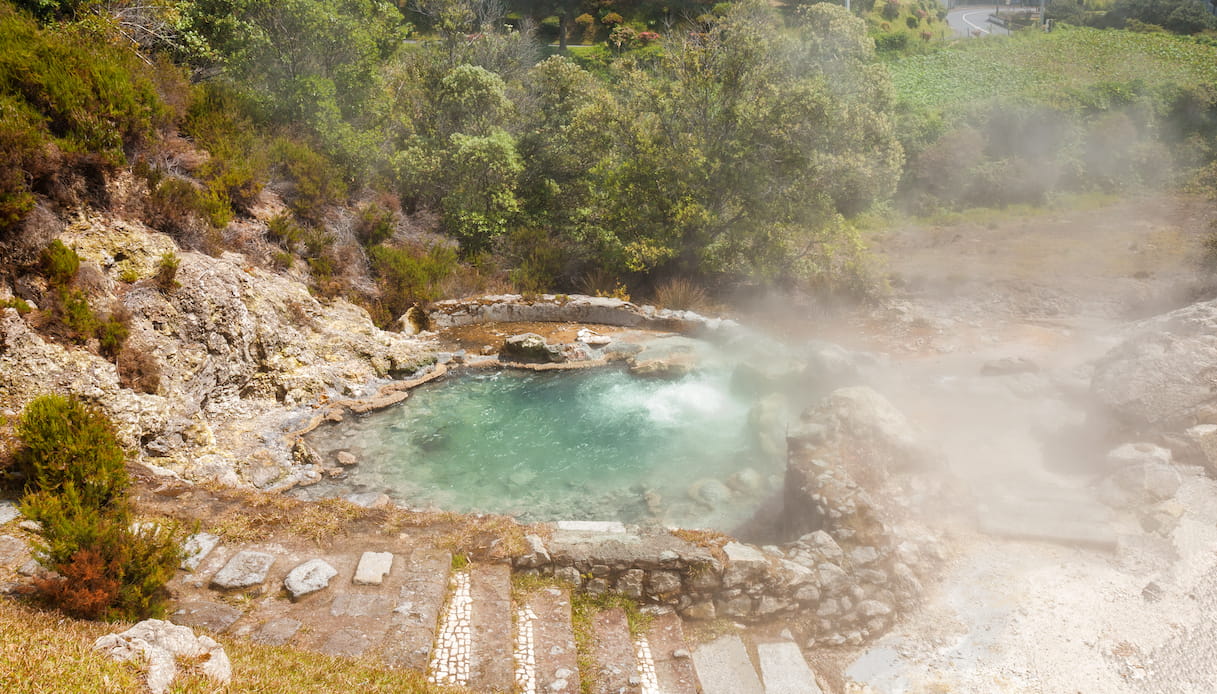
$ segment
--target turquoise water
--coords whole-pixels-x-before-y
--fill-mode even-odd
[[[403,505],[460,511],[507,513],[528,521],[568,519],[618,520],[728,529],[746,519],[775,486],[781,463],[759,454],[749,415],[753,402],[731,393],[728,370],[702,370],[673,382],[634,377],[621,370],[608,368],[544,373],[501,371],[465,375],[416,389],[405,402],[390,409],[315,431],[309,441],[326,457],[348,449],[360,459],[341,487],[384,491]]]

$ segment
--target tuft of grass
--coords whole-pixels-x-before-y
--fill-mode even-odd
[[[434,546],[458,554],[465,554],[471,560],[500,560],[518,556],[524,552],[527,546],[524,540],[526,529],[511,517],[491,514],[464,514],[440,511],[410,511],[401,509],[391,511],[381,530],[387,534],[396,534],[405,528],[430,528],[440,532]]]
[[[670,531],[672,535],[697,546],[707,549],[717,560],[726,561],[726,556],[721,547],[734,539],[731,537],[718,531],[699,529],[677,529]]]
[[[209,527],[212,532],[231,542],[254,542],[267,539],[276,532],[285,532],[310,540],[319,547],[327,547],[353,523],[377,512],[340,499],[334,498],[308,502],[280,495],[244,490],[233,490],[230,494],[236,502],[219,515]]]
[[[631,637],[636,637],[646,632],[653,619],[652,615],[642,612],[637,602],[618,593],[611,592],[600,595],[593,595],[585,593],[574,593],[571,598],[572,618],[572,625],[576,643],[577,661],[581,679],[580,685],[582,694],[590,694],[594,690],[596,666],[593,654],[595,637],[593,623],[594,617],[602,611],[618,608],[624,609],[627,619],[627,623]]]

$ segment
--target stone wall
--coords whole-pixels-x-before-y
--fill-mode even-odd
[[[701,620],[724,618],[747,622],[783,621],[808,645],[857,645],[886,631],[901,609],[914,603],[922,591],[918,573],[930,570],[932,542],[843,549],[826,531],[816,531],[783,546],[759,547],[732,541],[701,546],[664,531],[647,532],[628,529],[616,523],[560,523],[549,540],[529,535],[530,552],[514,560],[516,571],[556,578],[590,594],[614,591],[645,603],[672,605],[686,618]]]

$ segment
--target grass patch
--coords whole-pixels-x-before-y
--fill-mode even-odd
[[[225,490],[226,495],[234,502],[207,526],[210,531],[233,543],[246,543],[266,540],[277,532],[285,532],[310,540],[319,547],[331,547],[335,538],[343,536],[351,524],[377,513],[344,500],[334,498],[308,502],[280,495],[244,490]]]
[[[431,528],[437,531],[438,535],[433,544],[438,548],[465,555],[468,560],[503,560],[522,554],[527,546],[523,538],[527,529],[509,516],[464,514],[440,511],[432,512],[419,512],[393,509],[381,529],[387,534],[396,534],[407,528]]]
[[[573,593],[571,597],[572,625],[576,643],[577,660],[581,678],[581,693],[592,694],[595,682],[596,665],[593,654],[595,637],[593,623],[594,617],[602,611],[618,608],[625,610],[628,626],[631,637],[636,637],[644,633],[650,626],[654,616],[641,611],[637,602],[618,593],[607,593],[600,595],[593,595],[585,593]]]
[[[71,692],[82,694],[146,693],[141,672],[132,664],[115,662],[92,650],[92,642],[100,636],[126,629],[129,625],[72,620],[54,612],[40,611],[5,598],[0,603],[0,691],[16,694],[51,692]],[[286,647],[268,647],[218,636],[233,665],[233,680],[223,691],[257,693],[300,692],[348,694],[352,692],[425,694],[469,691],[458,688],[430,686],[421,672],[390,670],[369,659],[338,658]],[[176,694],[202,694],[218,691],[214,683],[184,668],[170,691]]]

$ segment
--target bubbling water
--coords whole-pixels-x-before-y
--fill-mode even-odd
[[[310,435],[310,442],[326,457],[347,449],[360,460],[339,488],[322,485],[304,492],[309,495],[349,493],[352,488],[384,491],[401,504],[416,507],[435,506],[451,511],[507,513],[526,521],[573,519],[624,520],[729,530],[748,518],[777,485],[782,461],[761,454],[750,412],[755,402],[731,389],[731,369],[718,364],[674,380],[642,379],[613,368],[541,373],[506,371],[470,374],[416,389],[404,403],[366,417],[322,428]]]

